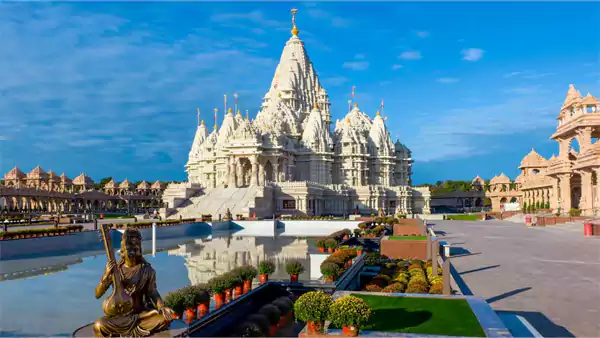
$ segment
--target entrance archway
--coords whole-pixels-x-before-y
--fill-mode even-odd
[[[581,186],[581,176],[578,174],[574,173],[571,178],[570,180],[571,192],[571,205],[570,207],[575,209],[579,209],[580,205],[580,200],[582,195]]]

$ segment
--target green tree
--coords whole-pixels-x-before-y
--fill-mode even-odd
[[[104,177],[106,178],[102,178],[99,183],[94,184],[94,189],[98,190],[102,190],[104,186],[105,185],[112,180],[112,177]]]

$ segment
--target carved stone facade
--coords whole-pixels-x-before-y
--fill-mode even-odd
[[[254,120],[242,116],[236,105],[235,110],[228,108],[220,128],[215,124],[211,133],[203,121],[198,126],[186,166],[189,188],[203,189],[207,192],[218,189],[265,187],[270,191],[261,188],[259,194],[273,196],[273,210],[259,209],[266,215],[285,213],[294,213],[314,215],[331,214],[348,214],[356,211],[371,212],[382,208],[389,213],[399,212],[408,214],[413,212],[413,190],[410,186],[412,161],[410,150],[399,141],[393,142],[379,110],[372,119],[355,104],[341,121],[336,121],[333,133],[329,97],[320,82],[294,24],[291,37],[286,43],[269,89],[263,99],[261,109]],[[206,203],[197,207],[204,213],[217,213]],[[418,212],[428,212],[428,201],[422,200]],[[182,190],[176,192],[175,186],[168,195],[189,194]],[[419,198],[429,198],[428,190],[418,193]],[[173,197],[173,207],[179,206],[178,197]],[[252,213],[250,208],[243,213]],[[191,203],[201,204],[200,200]]]
[[[541,208],[548,206],[552,211],[567,214],[572,209],[579,209],[583,216],[597,216],[600,212],[600,185],[597,180],[600,170],[600,143],[598,139],[600,135],[600,100],[588,93],[584,98],[574,86],[570,85],[563,105],[560,110],[556,132],[550,138],[559,143],[559,153],[546,159],[533,150],[523,158],[519,167],[521,174],[512,182],[504,174],[494,177],[490,182],[491,191],[485,193],[492,199],[493,209],[499,210],[504,203],[512,201]],[[578,150],[571,145],[574,139],[579,145]]]
[[[157,181],[151,185],[144,181],[136,187],[127,180],[118,185],[112,180],[103,186],[103,191],[94,190],[95,183],[84,172],[72,180],[63,173],[59,176],[50,170],[47,172],[38,166],[25,175],[17,166],[4,175],[4,184],[0,186],[0,208],[9,211],[21,211],[25,210],[72,213],[92,211],[93,212],[124,210],[131,212],[140,212],[149,208],[157,208],[161,206],[161,197],[165,187],[164,183]]]

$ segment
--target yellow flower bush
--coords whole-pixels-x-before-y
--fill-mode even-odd
[[[330,308],[329,315],[329,319],[333,325],[340,327],[345,326],[352,326],[359,327],[367,322],[372,312],[370,306],[362,299],[351,295],[340,298],[333,302]]]

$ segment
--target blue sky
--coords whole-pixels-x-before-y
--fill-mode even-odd
[[[383,97],[391,135],[398,138],[412,150],[415,162],[413,180],[416,184],[446,179],[470,179],[478,174],[487,179],[503,171],[514,179],[520,159],[534,147],[546,158],[559,148],[549,137],[557,126],[555,121],[570,82],[582,92],[600,96],[600,32],[598,28],[599,2],[576,3],[473,3],[357,3],[278,3],[186,2],[178,3],[1,3],[0,10],[0,168],[4,174],[15,165],[27,171],[36,165],[72,176],[84,172],[96,180],[110,175],[119,180],[185,180],[184,166],[196,127],[196,107],[200,108],[209,124],[213,107],[223,108],[223,94],[239,93],[240,107],[255,116],[272,77],[282,49],[290,34],[290,8],[298,7],[297,25],[312,61],[331,99],[334,119],[345,115],[352,85],[356,85],[356,101],[369,115],[374,115]]]

